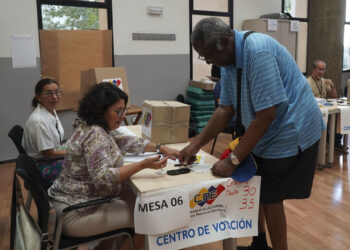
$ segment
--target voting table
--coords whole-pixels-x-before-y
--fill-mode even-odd
[[[167,174],[167,170],[180,169],[168,160],[167,166],[161,170],[145,169],[132,176],[128,183],[137,197],[134,216],[136,233],[146,234],[146,249],[178,249],[223,240],[223,250],[236,249],[236,238],[257,235],[258,213],[260,189],[260,176],[255,176],[247,182],[241,183],[236,182],[230,178],[219,178],[212,175],[210,168],[218,159],[201,150],[197,155],[202,156],[202,162],[197,166],[207,167],[207,171],[195,171],[195,165],[190,173],[172,176]],[[137,135],[141,135],[141,125],[125,127]],[[180,150],[189,143],[178,143],[176,144],[168,144],[167,146]]]

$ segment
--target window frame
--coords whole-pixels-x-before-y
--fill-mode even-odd
[[[345,70],[343,69],[344,67],[344,63],[343,65],[344,59],[344,35],[343,38],[343,44],[342,49],[343,47],[342,56],[343,56],[342,61],[342,72],[350,72],[350,68]],[[350,25],[350,21],[346,21],[346,13],[347,7],[345,6],[345,10],[344,21],[344,29],[343,33],[345,33],[345,27],[346,25]],[[346,5],[346,3],[349,1],[345,1],[345,4]]]
[[[192,19],[193,15],[212,16],[228,17],[229,18],[230,28],[233,29],[233,0],[227,0],[227,3],[228,7],[227,12],[216,11],[200,10],[195,10],[194,7],[194,0],[190,0],[189,2],[190,6],[189,17],[189,37],[191,37],[192,31],[192,26],[193,24]],[[193,79],[193,53],[191,39],[189,39],[190,47],[190,79]]]
[[[292,17],[288,20],[293,20],[301,22],[307,22],[307,26],[308,30],[307,31],[306,52],[306,72],[301,72],[305,75],[309,74],[308,73],[308,68],[307,64],[308,60],[308,56],[309,38],[309,25],[310,7],[310,0],[306,0],[308,1],[307,6],[307,17],[305,18],[296,17]],[[288,12],[285,12],[285,0],[282,0],[282,7],[281,11],[286,14]]]
[[[105,0],[105,2],[93,2],[78,0],[37,0],[37,8],[38,24],[39,30],[43,30],[42,19],[42,14],[41,9],[42,5],[58,5],[63,6],[80,7],[95,8],[102,9],[106,9],[107,13],[107,25],[108,29],[112,30],[112,25],[113,21],[112,16],[112,0]]]
[[[79,0],[36,0],[37,4],[37,8],[38,28],[39,30],[43,30],[42,9],[42,5],[58,5],[63,6],[80,7],[93,8],[102,9],[106,9],[107,13],[107,28],[108,30],[112,30],[112,65],[115,65],[114,54],[114,48],[113,27],[112,4],[112,0],[103,0],[106,2],[94,2]]]

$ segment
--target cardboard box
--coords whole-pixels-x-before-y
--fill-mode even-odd
[[[96,68],[84,71],[81,72],[81,84],[80,93],[81,97],[83,96],[90,87],[101,82],[109,82],[117,86],[121,89],[129,96],[127,80],[126,75],[126,71],[124,67],[106,67],[102,68]],[[129,108],[130,104],[130,97],[127,105]]]
[[[158,143],[165,143],[163,144],[174,143],[187,142],[188,140],[189,123],[190,111],[190,106],[176,101],[151,101],[147,100],[143,102],[142,125],[142,137],[148,139],[153,142]]]
[[[213,82],[209,80],[203,81],[199,81],[191,80],[189,84],[191,86],[203,89],[204,90],[213,90],[215,85],[215,82]]]
[[[81,71],[83,71],[97,67],[97,68],[112,67],[113,51],[112,30],[40,30],[40,54],[41,72],[42,78],[48,77],[57,80],[63,93],[60,104],[56,107],[56,111],[74,109],[78,107],[78,102],[81,96],[80,90],[81,84]]]

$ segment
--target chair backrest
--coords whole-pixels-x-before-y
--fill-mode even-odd
[[[12,140],[16,147],[20,155],[21,153],[26,154],[26,152],[23,146],[22,145],[22,140],[24,131],[22,127],[18,125],[14,125],[8,133],[8,135]]]

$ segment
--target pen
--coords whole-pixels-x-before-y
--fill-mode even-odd
[[[186,166],[180,163],[178,164],[174,164],[174,166]],[[198,163],[191,163],[193,164],[189,164],[189,165],[200,164]]]

